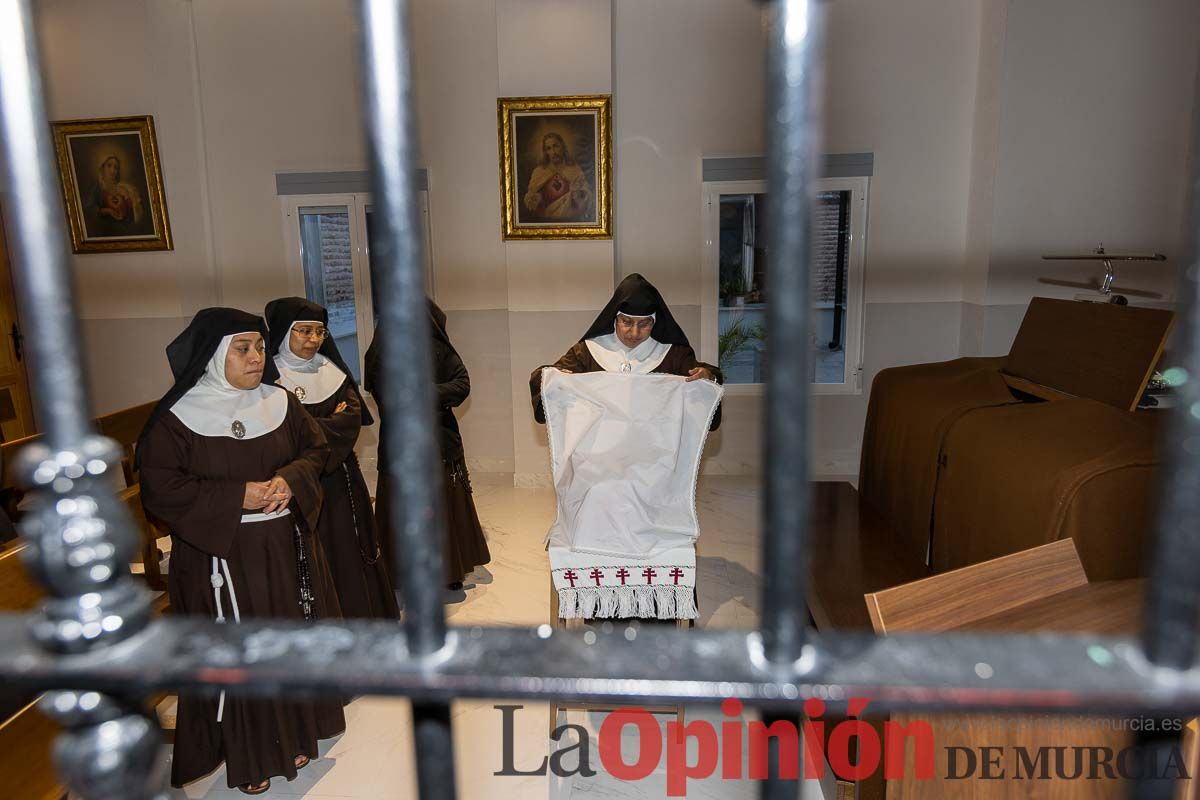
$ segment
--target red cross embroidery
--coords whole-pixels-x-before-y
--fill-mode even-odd
[[[569,569],[564,572],[563,577],[566,580],[570,582],[571,588],[575,588],[575,580],[579,577],[573,570]]]
[[[599,586],[601,585],[601,581],[604,577],[604,573],[598,568],[594,568],[590,573],[590,577],[594,580],[596,585]]]
[[[684,574],[683,570],[678,567],[675,567],[670,571],[669,576],[672,577],[675,585],[678,585],[680,579]]]
[[[623,567],[619,569],[615,574],[620,580],[623,587],[626,583],[626,579],[631,574]]]
[[[647,567],[641,572],[646,579],[646,584],[651,584],[653,579],[657,574],[655,570],[651,567]]]

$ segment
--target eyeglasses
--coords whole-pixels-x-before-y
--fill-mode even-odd
[[[298,327],[292,328],[292,333],[303,339],[308,339],[314,337],[320,340],[326,339],[329,335],[328,329],[324,327],[309,327]]]

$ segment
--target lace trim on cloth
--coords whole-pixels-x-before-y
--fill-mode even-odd
[[[563,619],[622,618],[695,619],[698,615],[695,598],[696,568],[694,546],[675,548],[649,560],[608,558],[572,552],[565,548],[552,546],[549,550],[552,581],[559,598],[559,617]]]

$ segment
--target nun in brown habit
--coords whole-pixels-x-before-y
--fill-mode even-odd
[[[176,383],[156,406],[137,443],[142,501],[148,513],[165,523],[173,535],[169,585],[171,612],[232,624],[251,618],[310,620],[340,616],[322,546],[313,535],[322,500],[320,477],[330,452],[321,430],[293,395],[276,385],[275,363],[265,352],[266,329],[262,318],[231,308],[202,309],[166,350]],[[290,779],[318,753],[318,740],[336,735],[346,727],[341,702],[336,699],[299,702],[180,693],[171,780],[177,787],[206,775],[225,762],[229,786],[254,794],[266,791],[273,776]]]
[[[446,585],[452,589],[461,588],[464,577],[477,567],[489,563],[491,557],[473,501],[462,439],[453,409],[463,403],[471,392],[468,372],[447,335],[445,313],[432,300],[428,301],[433,345],[432,357],[436,390],[436,412],[442,461],[444,502],[448,534],[445,543]],[[388,534],[389,494],[383,471],[387,458],[384,445],[386,420],[381,419],[378,460],[380,472],[375,508],[386,562],[392,564],[390,550],[391,538]],[[382,384],[381,365],[382,332],[378,330],[365,356],[364,388],[378,398]]]
[[[268,348],[280,375],[279,384],[296,396],[320,427],[331,449],[321,479],[325,499],[316,527],[327,557],[344,618],[398,618],[400,612],[383,560],[369,493],[354,450],[362,426],[375,423],[327,328],[328,310],[303,298],[293,297],[271,301],[264,310],[269,331]]]

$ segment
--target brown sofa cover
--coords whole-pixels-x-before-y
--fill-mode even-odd
[[[1142,576],[1158,472],[1157,434],[1164,415],[1156,411],[1127,412],[1091,399],[1074,398],[977,410],[961,415],[946,434],[933,508],[932,566],[936,572],[958,568],[1065,538],[1072,537],[1090,581],[1100,581]]]
[[[909,550],[924,562],[929,541],[939,456],[946,433],[963,414],[979,408],[1018,403],[999,372],[1006,358],[960,358],[953,361],[888,368],[878,373],[871,387],[860,466],[859,494],[888,521],[897,534],[899,546]]]

